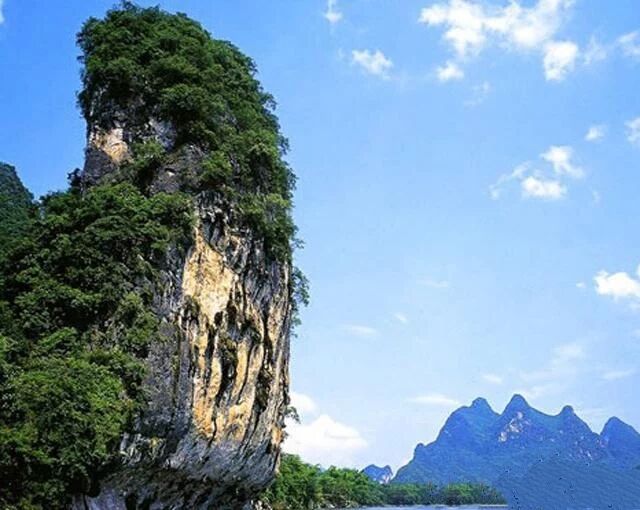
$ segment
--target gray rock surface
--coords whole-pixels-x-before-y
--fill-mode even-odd
[[[73,510],[172,509],[242,509],[271,482],[280,456],[285,410],[288,403],[290,329],[293,311],[291,265],[268,260],[261,242],[239,223],[230,204],[214,191],[195,196],[196,223],[193,242],[186,252],[175,248],[168,255],[161,279],[161,289],[154,298],[156,312],[161,320],[161,332],[146,361],[148,372],[144,385],[148,395],[148,406],[131,433],[121,439],[122,463],[117,472],[101,482],[101,492],[94,497],[77,496],[72,506]],[[128,156],[132,134],[121,124],[108,132],[89,129],[86,164],[80,181],[87,187],[106,180],[115,174]],[[173,157],[170,164],[158,170],[150,187],[151,192],[180,190],[200,171],[201,151],[190,146]],[[170,149],[172,129],[151,121],[144,136],[154,138]]]

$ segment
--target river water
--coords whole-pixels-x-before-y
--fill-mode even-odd
[[[505,510],[508,508],[505,506],[490,506],[482,505],[478,506],[470,505],[465,506],[449,507],[441,505],[437,505],[435,506],[423,506],[401,507],[372,507],[358,510],[406,510],[410,509],[417,510],[445,510],[449,509],[454,510]]]

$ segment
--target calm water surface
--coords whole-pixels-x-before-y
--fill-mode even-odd
[[[408,510],[412,509],[419,510],[445,510],[449,509],[466,510],[505,510],[508,508],[505,506],[465,506],[449,507],[441,505],[437,505],[435,506],[424,506],[402,507],[372,507],[365,509],[359,509],[362,510]]]

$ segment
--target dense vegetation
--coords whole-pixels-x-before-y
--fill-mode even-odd
[[[340,508],[385,505],[403,506],[444,504],[449,505],[482,504],[503,504],[505,499],[495,490],[482,484],[457,484],[441,487],[431,484],[397,484],[381,485],[372,481],[363,473],[353,470],[332,467],[324,471],[317,466],[306,464],[297,456],[285,454],[278,477],[263,499],[276,510],[309,510],[323,508]]]
[[[123,433],[130,429],[145,400],[142,388],[144,361],[152,342],[163,341],[152,300],[161,290],[160,272],[165,266],[169,252],[179,254],[191,243],[195,192],[220,194],[264,243],[266,252],[279,261],[290,262],[294,231],[290,213],[294,176],[282,158],[287,147],[272,111],[273,102],[256,81],[254,64],[229,43],[213,40],[201,26],[182,15],[170,15],[156,8],[141,9],[126,1],[102,20],[89,19],[78,36],[84,67],[79,102],[88,123],[108,128],[123,115],[133,127],[132,156],[123,166],[118,177],[85,189],[73,174],[69,190],[44,197],[35,203],[9,166],[0,166],[0,413],[0,509],[66,509],[70,495],[78,493],[96,494],[99,480],[118,463],[117,448]],[[205,158],[194,182],[186,182],[179,193],[151,192],[148,184],[161,164],[179,159],[187,147],[195,147]],[[177,136],[172,148],[144,137],[149,119],[169,122]],[[292,297],[306,300],[306,288],[299,284]],[[303,277],[296,271],[294,281],[304,283]]]
[[[106,128],[112,127],[115,120],[125,115],[128,126],[143,132],[150,119],[169,123],[176,131],[176,141],[170,152],[178,152],[186,146],[194,145],[206,150],[207,157],[196,187],[223,193],[237,206],[246,222],[263,236],[268,252],[278,258],[289,258],[295,229],[290,212],[295,176],[283,158],[289,145],[280,133],[278,122],[273,112],[275,102],[254,77],[256,70],[254,63],[228,42],[213,39],[198,23],[181,14],[172,15],[155,8],[142,9],[124,1],[122,6],[109,12],[104,20],[89,19],[78,36],[78,43],[83,52],[83,89],[79,96],[79,103],[88,122]],[[169,156],[156,143],[143,149],[145,156],[152,152],[158,163]]]
[[[33,204],[33,197],[20,181],[17,175],[14,167],[6,164],[0,163],[0,264],[2,264],[5,257],[17,240],[25,234],[29,227]]]
[[[0,507],[5,508],[62,508],[69,495],[78,492],[94,492],[99,475],[114,461],[118,441],[144,399],[140,389],[143,372],[142,360],[152,340],[157,337],[157,320],[151,310],[151,300],[156,282],[155,274],[165,258],[168,247],[182,245],[191,231],[191,205],[185,196],[161,194],[147,197],[130,184],[97,187],[82,195],[75,189],[46,197],[32,220],[32,226],[16,245],[0,270],[0,423]]]

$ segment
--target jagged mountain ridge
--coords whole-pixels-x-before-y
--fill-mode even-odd
[[[439,483],[470,481],[493,483],[500,479],[524,476],[532,466],[548,459],[567,462],[600,463],[614,467],[632,467],[640,464],[640,433],[616,418],[610,421],[601,435],[593,432],[585,422],[579,418],[571,407],[567,406],[556,416],[547,415],[531,407],[521,395],[514,395],[502,414],[496,413],[484,399],[476,399],[471,406],[459,408],[448,419],[434,442],[428,445],[420,444],[416,447],[412,461],[397,472],[394,482],[420,482],[431,481]]]
[[[577,415],[572,407],[566,406],[555,416],[545,414],[531,407],[521,395],[515,395],[501,414],[495,412],[485,399],[476,399],[471,406],[461,408],[452,413],[433,443],[417,445],[412,461],[400,469],[392,483],[426,483],[481,482],[490,484],[500,491],[512,507],[522,510],[556,510],[572,508],[635,510],[640,507],[640,442],[640,435],[634,428],[617,418],[610,419],[600,435],[593,431]]]

